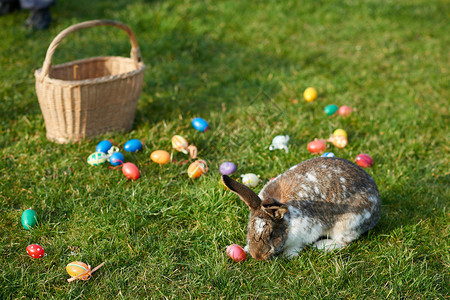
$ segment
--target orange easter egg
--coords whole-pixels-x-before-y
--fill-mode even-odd
[[[157,150],[151,153],[151,157],[152,161],[161,165],[163,164],[167,164],[170,160],[170,155],[167,151],[163,150]]]
[[[208,170],[208,168],[206,162],[202,160],[197,160],[190,165],[188,169],[188,175],[189,177],[194,179],[200,177],[202,174],[207,172]]]
[[[81,276],[77,278],[83,280],[87,280],[90,278],[91,274],[90,272],[91,270],[90,266],[82,262],[78,261],[75,261],[70,263],[66,266],[66,270],[71,277]]]

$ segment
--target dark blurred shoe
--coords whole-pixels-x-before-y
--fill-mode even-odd
[[[47,29],[52,21],[51,13],[49,8],[42,8],[44,9],[35,10],[31,10],[30,14],[28,18],[25,23],[25,26],[29,27],[33,29],[42,30]]]
[[[2,16],[11,13],[16,10],[18,10],[20,9],[20,5],[19,1],[11,1],[7,2],[0,2],[0,16]]]

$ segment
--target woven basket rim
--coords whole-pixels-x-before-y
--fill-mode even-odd
[[[124,78],[129,77],[144,71],[146,67],[143,62],[138,62],[139,67],[132,71],[118,74],[99,77],[81,80],[65,80],[53,78],[47,75],[44,79],[44,82],[52,84],[61,85],[67,85],[74,86],[94,84],[103,83],[116,80],[118,78]],[[133,59],[127,57],[117,56],[97,56],[88,58],[76,60],[56,65],[52,65],[51,68],[61,68],[71,66],[76,64],[98,60],[109,60],[113,59],[126,61],[130,61],[134,63]],[[40,77],[40,73],[42,72],[42,68],[40,68],[35,71],[34,75],[37,80],[37,82]]]

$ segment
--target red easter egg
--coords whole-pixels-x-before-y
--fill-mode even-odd
[[[236,244],[232,244],[227,247],[226,252],[227,256],[233,260],[233,261],[238,262],[245,261],[246,257],[246,254],[242,247]]]
[[[307,148],[311,153],[316,154],[322,153],[325,151],[326,147],[326,143],[320,140],[315,140],[309,143],[308,142]]]
[[[344,106],[346,105],[342,106],[338,109],[338,114],[341,116],[345,117],[349,116],[352,112],[352,108],[348,106]]]
[[[123,163],[122,171],[125,176],[129,179],[134,180],[138,179],[140,175],[139,172],[138,168],[132,163],[128,162],[124,164]]]
[[[27,246],[26,250],[29,255],[34,258],[41,258],[43,257],[45,252],[42,246],[36,244],[32,244],[28,246]]]
[[[362,153],[358,155],[357,154],[356,161],[357,165],[364,168],[371,167],[373,163],[373,159],[368,154]]]

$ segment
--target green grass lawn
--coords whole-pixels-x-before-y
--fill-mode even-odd
[[[25,10],[0,18],[0,147],[0,299],[78,299],[197,298],[436,299],[449,298],[449,126],[449,3],[443,0],[357,1],[144,1],[78,1],[58,1],[52,11],[55,21],[48,31],[31,32],[21,26],[28,14]],[[282,258],[261,262],[249,257],[241,264],[226,258],[225,247],[233,242],[244,246],[249,211],[236,195],[221,188],[219,166],[223,161],[233,161],[239,166],[234,178],[246,173],[256,173],[265,182],[297,163],[312,157],[305,146],[315,138],[327,138],[338,127],[349,133],[349,145],[342,150],[330,145],[329,151],[352,161],[361,152],[371,154],[375,164],[367,170],[379,187],[382,203],[382,217],[375,228],[345,249],[329,253],[307,248],[291,261]],[[41,67],[49,44],[58,33],[69,26],[89,19],[115,19],[128,24],[136,34],[147,69],[133,130],[125,134],[112,133],[80,143],[61,145],[47,141],[43,118],[35,92],[34,70]],[[53,59],[54,64],[100,55],[129,56],[130,47],[127,36],[118,29],[101,27],[71,34],[57,49]],[[140,169],[141,179],[128,181],[119,170],[109,169],[107,165],[92,167],[85,162],[100,140],[110,139],[121,148],[131,137],[143,140],[143,152],[124,155]],[[187,177],[187,165],[168,164],[161,167],[151,162],[150,155],[156,149],[171,151],[171,137],[176,134],[184,136],[199,148],[199,157],[208,161],[210,171],[195,181]],[[67,283],[66,265],[76,259],[94,266],[106,263],[90,280]],[[348,105],[355,109],[350,118],[329,117],[322,111],[327,104]],[[30,206],[38,213],[39,225],[28,232],[20,224],[21,213]],[[282,134],[290,135],[289,152],[267,150],[273,138]],[[24,249],[33,242],[43,246],[47,254],[43,259],[32,259]],[[211,130],[203,134],[193,129],[189,120],[198,116],[208,120]],[[302,92],[310,85],[318,89],[318,99],[310,104],[303,101]],[[189,158],[178,151],[173,157],[179,161]]]

